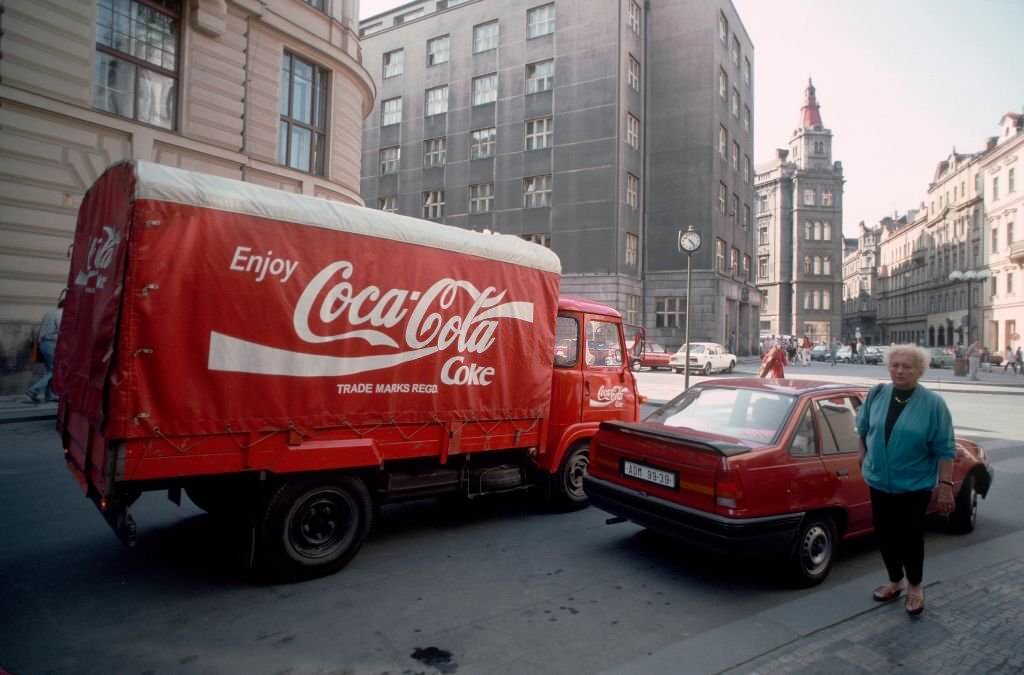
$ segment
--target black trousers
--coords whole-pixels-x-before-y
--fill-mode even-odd
[[[924,542],[923,534],[924,518],[932,494],[930,490],[899,493],[887,493],[871,488],[871,497],[873,524],[890,581],[899,582],[905,576],[911,585],[921,585],[923,574]]]

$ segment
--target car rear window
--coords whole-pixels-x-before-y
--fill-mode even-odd
[[[667,426],[720,434],[759,444],[773,443],[795,404],[795,397],[771,392],[738,388],[697,386],[671,400],[647,417],[645,421],[663,424]]]

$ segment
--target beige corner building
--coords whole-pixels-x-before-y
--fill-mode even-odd
[[[29,357],[32,331],[64,287],[77,209],[87,188],[111,163],[134,158],[239,179],[297,193],[361,204],[359,189],[362,120],[374,108],[375,84],[361,63],[357,21],[359,0],[65,0],[61,2],[5,1],[0,62],[0,395],[22,391],[32,377]]]

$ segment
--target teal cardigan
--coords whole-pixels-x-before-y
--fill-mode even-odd
[[[893,427],[888,445],[885,440],[885,424],[892,396],[893,384],[887,383],[875,387],[859,410],[856,429],[864,442],[867,452],[862,469],[864,479],[870,487],[884,492],[895,493],[932,489],[936,486],[939,460],[951,460],[955,458],[954,431],[950,412],[943,398],[919,384]]]

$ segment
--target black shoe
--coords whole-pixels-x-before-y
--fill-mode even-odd
[[[24,402],[29,403],[38,404],[42,402],[38,394],[32,391],[28,391],[26,394],[26,398]]]

